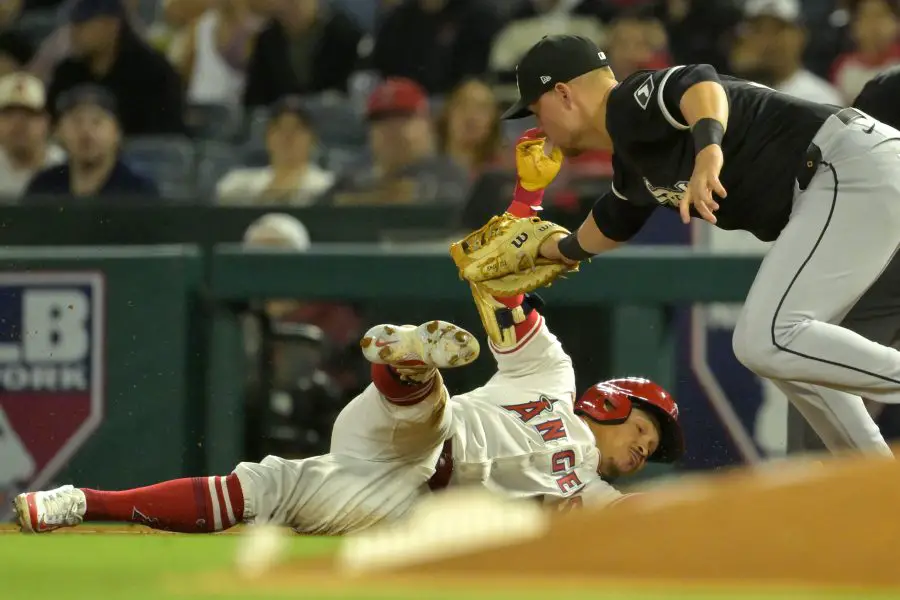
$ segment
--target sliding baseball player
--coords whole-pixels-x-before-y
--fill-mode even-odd
[[[228,475],[179,479],[131,490],[105,491],[70,486],[19,495],[14,502],[23,532],[44,532],[92,521],[134,522],[165,530],[191,533],[220,531],[244,522],[284,524],[306,534],[345,534],[404,517],[423,496],[450,486],[480,486],[508,498],[537,500],[558,510],[583,504],[603,506],[624,498],[604,480],[638,473],[648,461],[672,462],[682,456],[683,444],[676,403],[664,389],[647,379],[626,378],[600,382],[577,396],[572,361],[542,318],[538,297],[518,292],[492,293],[491,287],[520,286],[532,290],[569,269],[553,263],[537,266],[530,281],[522,274],[470,287],[497,366],[496,373],[484,386],[451,398],[442,382],[441,370],[467,366],[479,357],[480,346],[475,336],[450,323],[435,320],[418,326],[375,325],[361,340],[362,352],[371,364],[371,385],[345,407],[335,422],[329,454],[296,461],[269,455],[260,463],[241,463]],[[499,217],[453,246],[454,260],[472,262],[536,260],[541,242],[569,232],[531,216],[514,232]],[[524,216],[532,215],[558,166],[532,132],[516,147],[521,181],[510,212]]]

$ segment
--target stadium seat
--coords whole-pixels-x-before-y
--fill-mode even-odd
[[[536,120],[532,117],[523,119],[502,121],[502,134],[505,141],[509,143],[515,143],[524,132],[529,129],[537,126]]]
[[[23,13],[15,25],[15,30],[19,32],[26,37],[37,46],[53,33],[60,24],[60,19],[56,11],[52,10],[39,10],[37,11],[30,11]]]
[[[185,112],[185,121],[192,137],[196,139],[206,140],[227,141],[235,140],[239,133],[243,118],[241,107],[212,104],[193,104],[186,107]]]
[[[269,118],[269,110],[265,107],[257,107],[246,117],[247,125],[246,123],[247,140],[249,144],[259,146],[264,145],[266,136],[267,125]]]
[[[324,95],[309,99],[308,107],[319,138],[323,144],[328,145],[353,146],[366,144],[367,128],[362,116],[350,101],[343,98]]]
[[[233,169],[243,165],[241,153],[233,145],[221,142],[208,141],[198,144],[198,155],[196,189],[198,197],[203,201],[213,202],[215,194],[216,185],[223,176]]]
[[[379,3],[371,0],[334,0],[337,7],[345,11],[367,32],[374,32],[376,28],[379,9]]]
[[[444,109],[446,105],[447,99],[447,95],[433,95],[429,97],[429,105],[431,114],[437,117],[441,114]]]
[[[239,149],[240,161],[242,165],[250,167],[261,167],[269,165],[268,153],[264,143],[262,144],[251,141]]]
[[[326,145],[352,146],[365,144],[367,137],[367,129],[362,116],[349,100],[327,95],[308,98],[306,107],[312,119],[314,127],[321,142]],[[251,143],[261,143],[265,138],[269,114],[268,108],[257,108],[249,117],[248,136]]]
[[[123,150],[124,159],[136,169],[153,178],[159,187],[161,193],[164,197],[174,199],[192,199],[195,191],[196,153],[193,143],[189,138],[178,136],[148,136],[128,139],[125,143]]]
[[[161,16],[161,8],[163,3],[158,0],[139,0],[137,14],[142,23],[149,25],[158,22]]]
[[[324,159],[322,162],[324,167],[332,172],[339,173],[344,170],[358,164],[366,155],[366,148],[354,146],[352,147],[336,146],[324,149]]]

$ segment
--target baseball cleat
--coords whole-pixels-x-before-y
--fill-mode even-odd
[[[82,523],[86,508],[85,494],[80,490],[70,485],[66,485],[53,490],[23,493],[17,496],[13,502],[22,533],[43,533],[66,527],[73,527]]]
[[[418,326],[408,325],[378,325],[370,329],[361,340],[360,344],[366,359],[375,364],[388,364],[394,366],[427,366],[440,369],[459,367],[472,363],[479,355],[480,349],[478,340],[471,333],[448,322],[435,320]]]

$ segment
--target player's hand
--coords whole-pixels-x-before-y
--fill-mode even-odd
[[[686,224],[690,223],[690,213],[691,205],[695,206],[701,217],[714,225],[717,221],[714,212],[720,209],[714,195],[724,199],[728,194],[719,180],[719,175],[723,166],[723,157],[722,150],[719,145],[711,144],[696,155],[693,173],[686,192],[683,196],[680,206],[681,220]]]
[[[532,192],[546,188],[558,174],[562,165],[563,157],[562,151],[557,147],[551,148],[543,133],[538,129],[529,129],[516,144],[516,168],[520,184],[523,189]]]

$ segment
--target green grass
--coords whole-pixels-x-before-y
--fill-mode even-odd
[[[27,536],[0,534],[0,597],[12,600],[110,600],[117,599],[137,600],[235,598],[254,600],[293,598],[308,600],[322,597],[334,600],[548,600],[548,590],[478,590],[474,584],[472,590],[392,590],[364,588],[350,591],[322,593],[301,589],[284,592],[248,592],[246,587],[216,594],[199,592],[192,588],[194,581],[211,572],[228,572],[241,536],[195,536],[104,534]],[[579,600],[710,600],[718,598],[741,600],[803,600],[817,598],[832,598],[836,600],[878,600],[898,597],[892,594],[818,593],[793,590],[782,593],[735,591],[691,591],[683,588],[666,591],[629,590],[618,584],[610,587],[594,586],[576,594],[569,588],[558,595]],[[290,539],[290,554],[298,559],[328,553],[338,542],[332,538],[298,537]]]

